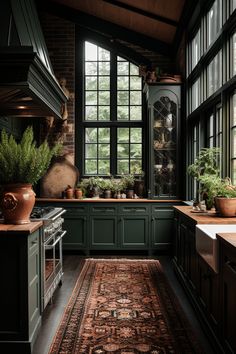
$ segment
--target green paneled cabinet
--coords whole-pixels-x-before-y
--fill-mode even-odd
[[[54,202],[46,203],[40,200],[37,205],[51,205],[63,207],[67,210],[64,216],[64,228],[68,231],[63,240],[63,250],[80,250],[88,255],[90,251],[101,250],[144,250],[151,254],[154,250],[170,250],[173,243],[173,218],[174,216],[171,202],[159,202],[148,200],[144,202],[117,201],[113,202],[84,200],[72,202],[68,201]]]

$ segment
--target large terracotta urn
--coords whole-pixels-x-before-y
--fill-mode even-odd
[[[11,184],[5,185],[2,196],[1,205],[4,221],[5,223],[10,224],[25,224],[30,223],[30,215],[35,203],[35,194],[32,188],[32,184],[23,184],[17,183],[19,184]]]

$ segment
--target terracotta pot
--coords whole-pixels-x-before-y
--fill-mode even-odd
[[[4,222],[8,224],[25,224],[30,223],[30,215],[35,203],[35,194],[32,188],[32,184],[10,184],[4,186],[4,189],[2,197],[1,204]]]
[[[65,191],[66,199],[73,199],[74,197],[74,189],[72,188],[67,188]]]
[[[130,189],[127,189],[126,192],[126,197],[129,199],[133,199],[134,195],[134,190]]]
[[[75,198],[78,199],[82,199],[83,195],[83,193],[81,189],[77,188],[76,190],[75,188]]]
[[[220,216],[227,217],[235,217],[236,215],[236,198],[229,198],[219,197],[215,197],[215,207]]]

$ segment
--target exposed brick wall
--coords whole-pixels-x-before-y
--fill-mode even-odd
[[[75,139],[74,136],[74,121],[75,117],[74,110],[74,98],[75,76],[75,24],[47,13],[39,13],[41,24],[49,54],[54,73],[58,81],[62,78],[66,78],[66,87],[70,94],[67,105],[68,113],[68,118],[66,123],[62,126],[60,123],[53,126],[54,130],[52,128],[52,134],[56,135],[57,133],[61,134],[57,130],[63,129],[63,137],[62,137],[64,148],[66,153],[74,154]],[[48,124],[48,129],[50,129]]]

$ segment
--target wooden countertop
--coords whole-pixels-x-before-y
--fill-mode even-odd
[[[179,200],[156,200],[143,198],[133,199],[123,198],[125,199],[106,198],[108,199],[102,198],[91,198],[77,199],[73,199],[57,198],[59,199],[51,198],[36,198],[36,202],[52,202],[79,203],[106,203],[116,203],[120,202],[125,203],[152,203],[180,203],[183,201]]]
[[[235,248],[236,248],[236,233],[219,233],[218,235],[217,233],[217,238],[221,241]]]
[[[14,233],[28,235],[32,233],[42,226],[42,221],[34,221],[36,222],[31,222],[27,224],[17,225],[9,224],[5,224],[2,222],[0,222],[0,234],[5,234],[6,232],[14,234],[16,234]]]
[[[208,211],[206,214],[202,213],[200,214],[191,212],[192,210],[192,206],[173,206],[173,208],[177,210],[192,220],[194,220],[196,224],[236,224],[236,217],[222,217],[218,216],[215,212],[215,210]]]

